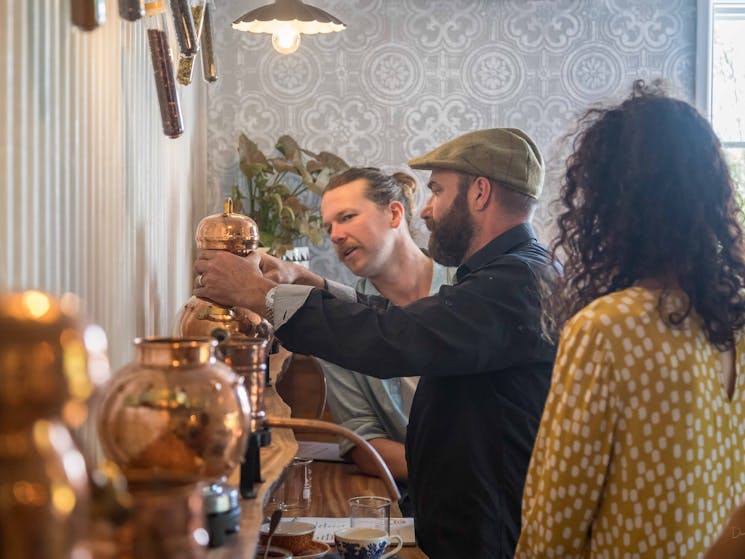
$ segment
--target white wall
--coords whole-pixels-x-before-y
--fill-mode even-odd
[[[170,334],[174,315],[190,294],[194,222],[218,207],[206,201],[205,85],[198,66],[190,88],[179,87],[185,132],[178,140],[166,138],[162,132],[154,82],[142,21],[132,24],[119,19],[116,0],[108,0],[106,25],[90,33],[70,26],[69,0],[0,0],[0,52],[4,62],[0,71],[0,177],[0,289],[40,289],[57,295],[71,290],[82,298],[88,318],[104,327],[108,335],[112,365],[117,368],[132,358],[131,340],[136,336]]]

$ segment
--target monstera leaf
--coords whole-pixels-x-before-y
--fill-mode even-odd
[[[322,165],[330,170],[334,174],[341,172],[349,168],[349,165],[340,157],[334,154],[323,151],[325,152],[320,152],[316,158]]]
[[[301,148],[297,143],[291,136],[287,135],[282,135],[278,140],[275,146],[277,150],[281,152],[287,160],[292,160],[294,158],[295,154],[301,152]]]
[[[258,147],[256,143],[251,140],[244,134],[240,134],[238,147],[239,157],[239,165],[242,172],[246,177],[252,177],[264,170],[268,167],[267,159]]]

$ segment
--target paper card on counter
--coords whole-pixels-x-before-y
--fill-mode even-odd
[[[316,541],[334,545],[334,532],[350,527],[350,518],[312,517],[299,517],[294,519],[303,522],[309,522],[315,524],[316,528],[313,538]],[[390,521],[391,534],[396,534],[401,537],[404,545],[410,546],[415,545],[414,524],[413,518],[391,518]]]
[[[334,462],[343,462],[339,455],[339,445],[336,443],[330,443],[310,441],[304,441],[300,440],[298,443],[298,451],[297,455],[306,458],[311,458],[315,460]]]

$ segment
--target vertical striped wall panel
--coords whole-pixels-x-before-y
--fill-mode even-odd
[[[198,64],[191,87],[179,87],[185,131],[176,141],[163,136],[143,22],[130,23],[119,19],[116,0],[108,0],[106,25],[86,33],[70,25],[69,0],[0,0],[0,56],[4,62],[0,72],[0,243],[0,289],[39,289],[58,295],[70,291],[80,295],[87,319],[103,326],[108,334],[110,359],[115,369],[132,359],[131,339],[140,335],[170,335],[176,313],[190,294],[194,227],[200,218],[217,210],[217,200],[208,201],[205,172],[206,87]]]

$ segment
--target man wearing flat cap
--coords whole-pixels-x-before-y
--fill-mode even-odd
[[[413,501],[417,543],[431,559],[512,557],[520,530],[521,497],[530,455],[548,389],[555,348],[541,337],[539,281],[551,282],[556,272],[546,249],[536,239],[530,222],[544,179],[543,159],[534,141],[518,129],[488,129],[465,134],[408,163],[412,168],[432,170],[429,186],[432,193],[421,214],[431,232],[428,249],[437,262],[458,267],[454,285],[441,287],[439,293],[399,308],[380,298],[362,295],[291,264],[258,254],[242,258],[223,251],[204,251],[194,265],[204,284],[193,292],[227,306],[246,307],[272,320],[281,343],[291,351],[313,355],[380,379],[415,374],[421,377],[412,405],[406,443],[410,495]],[[279,284],[271,278],[294,282],[295,286]]]

